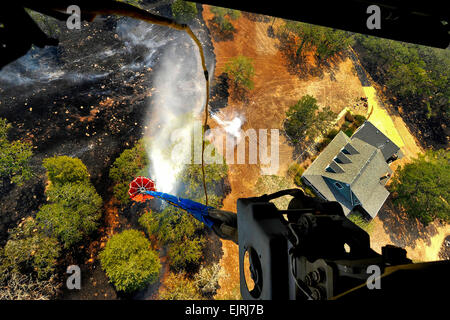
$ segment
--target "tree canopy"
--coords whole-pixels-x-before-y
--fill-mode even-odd
[[[178,22],[183,23],[187,23],[194,19],[198,13],[196,5],[194,2],[190,2],[182,0],[175,0],[172,5],[172,13],[174,17]]]
[[[235,20],[239,18],[240,16],[240,11],[232,9],[225,8],[212,6],[211,11],[214,15],[212,21],[217,27],[218,27],[219,31],[226,33],[235,31],[235,29],[231,22],[231,20]]]
[[[356,48],[363,65],[375,81],[386,88],[387,96],[395,106],[401,106],[404,111],[403,117],[418,126],[423,136],[439,143],[446,143],[444,129],[450,121],[450,67],[450,52],[444,49],[432,48],[369,36],[358,35]]]
[[[201,300],[202,298],[196,287],[194,282],[192,280],[188,279],[185,273],[172,273],[171,271],[165,281],[164,286],[159,295],[159,299],[164,300]]]
[[[255,72],[253,64],[253,60],[245,56],[239,55],[239,56],[232,58],[226,63],[225,67],[225,71],[228,75],[234,86],[245,89],[249,90],[253,89],[254,85],[253,79]]]
[[[158,279],[161,266],[157,252],[150,249],[151,244],[147,238],[140,232],[136,230],[126,230],[118,234],[113,235],[107,243],[105,248],[99,255],[102,268],[106,273],[110,281],[118,291],[131,292],[141,289],[148,284],[154,283]]]
[[[201,237],[192,237],[191,239],[187,238],[183,241],[179,242],[175,245],[170,245],[169,247],[168,256],[170,261],[170,265],[173,270],[178,271],[185,270],[191,265],[197,266],[201,259],[205,240]]]
[[[334,112],[328,107],[323,108],[322,111],[318,111],[319,107],[315,98],[309,95],[305,95],[294,105],[290,107],[286,113],[286,119],[284,126],[285,131],[293,143],[298,143],[303,142],[306,140],[312,141],[320,134],[326,132],[330,124],[336,116]]]
[[[80,159],[63,156],[48,158],[44,159],[44,166],[48,169],[47,174],[52,184],[46,191],[49,203],[42,206],[36,215],[36,219],[38,226],[58,239],[65,248],[69,248],[80,241],[86,236],[92,233],[97,228],[97,222],[101,215],[102,200],[89,180],[89,175],[86,166],[82,163]]]
[[[55,188],[51,188],[47,193],[48,198],[51,203],[42,206],[36,216],[38,222],[41,227],[57,237],[66,248],[71,246],[81,241],[83,237],[93,232],[97,226],[97,222],[101,215],[100,211],[102,204],[102,199],[91,184],[69,183]]]
[[[120,202],[124,204],[130,202],[128,193],[129,184],[136,176],[145,175],[148,170],[149,160],[145,148],[145,142],[141,138],[133,148],[125,149],[121,154],[114,162],[110,170],[109,176],[115,184],[113,189],[114,195]]]
[[[450,184],[450,152],[443,150],[429,151],[424,154],[420,155],[410,163],[398,168],[389,189],[393,192],[394,202],[397,206],[405,210],[408,215],[418,219],[426,225],[436,219],[447,222],[450,222],[450,192],[448,187]]]
[[[205,244],[203,236],[204,232],[204,225],[193,217],[188,213],[175,207],[168,205],[161,211],[153,211],[144,213],[139,219],[139,223],[144,229],[148,235],[155,236],[159,242],[168,246],[168,250],[169,264],[171,269],[178,272],[182,270],[192,270],[199,266]],[[193,164],[185,165],[185,167],[178,177],[178,180],[182,183],[178,192],[179,196],[191,199],[199,202],[204,203],[204,195],[202,178],[201,165]],[[209,204],[214,207],[220,207],[224,195],[219,187],[227,176],[228,168],[226,164],[205,164],[205,170],[206,184],[208,192]]]
[[[6,119],[0,118],[0,186],[11,182],[21,184],[22,181],[30,179],[32,175],[32,171],[29,162],[32,155],[32,148],[31,144],[19,141],[10,142],[7,136],[8,132],[11,128],[11,124],[6,121]]]
[[[56,186],[62,185],[66,183],[87,183],[89,180],[89,173],[86,167],[80,159],[67,156],[55,156],[43,160],[43,165],[46,169],[49,180]]]
[[[279,32],[284,44],[282,48],[287,51],[288,55],[297,63],[302,63],[307,53],[312,52],[319,63],[326,61],[332,57],[348,48],[349,45],[353,43],[353,39],[350,33],[340,30],[320,26],[316,26],[305,23],[293,21],[286,21],[284,25],[280,28]]]
[[[54,273],[57,260],[60,254],[60,250],[58,242],[55,238],[49,237],[40,231],[33,218],[29,217],[22,222],[10,232],[10,236],[0,255],[0,269],[8,269],[13,272],[27,274],[34,273],[39,280],[48,279]],[[2,273],[7,271],[3,270]]]
[[[153,211],[144,213],[139,219],[139,223],[146,231],[150,235],[154,235],[160,243],[168,246],[168,250],[169,264],[172,270],[179,271],[184,270],[188,268],[197,266],[200,262],[205,242],[202,236],[202,232],[204,228],[203,224],[195,219],[190,214],[168,205],[162,212]]]

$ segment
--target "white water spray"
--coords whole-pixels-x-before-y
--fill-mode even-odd
[[[193,41],[183,32],[174,32],[176,38],[168,44],[162,57],[155,69],[157,73],[154,78],[155,93],[151,103],[151,111],[148,123],[150,142],[147,149],[151,164],[149,176],[155,181],[157,190],[169,193],[175,193],[177,188],[177,181],[179,173],[183,170],[185,164],[189,162],[191,154],[191,136],[195,120],[203,109],[205,101],[205,82],[199,52]],[[172,153],[173,144],[185,146]]]
[[[224,116],[219,113],[216,113],[211,116],[222,128],[229,137],[234,139],[233,140],[235,145],[239,144],[241,137],[242,130],[241,129],[242,126],[245,121],[245,117],[242,115],[233,115],[231,119],[232,120],[226,120]]]

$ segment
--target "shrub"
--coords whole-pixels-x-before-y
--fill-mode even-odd
[[[353,212],[346,217],[362,229],[366,231],[366,232],[370,234],[372,233],[374,228],[374,224],[373,221],[367,221],[360,213],[356,212]]]
[[[188,279],[184,273],[170,273],[165,281],[164,286],[159,295],[159,299],[164,300],[199,300],[203,298],[199,293],[193,281]]]
[[[288,174],[293,180],[295,185],[299,186],[303,186],[302,185],[301,177],[304,171],[304,170],[297,162],[293,162],[295,163],[291,164],[288,170]]]
[[[324,149],[325,149],[328,144],[332,141],[330,138],[326,137],[324,138],[320,141],[320,142],[316,144],[316,149],[319,153],[320,152]]]
[[[306,140],[313,141],[320,133],[324,133],[336,115],[330,108],[326,107],[321,111],[318,111],[319,107],[315,98],[309,95],[305,95],[294,105],[290,107],[286,113],[286,120],[284,124],[284,129],[286,133],[292,141],[294,143],[298,143]]]
[[[224,272],[218,263],[214,264],[206,267],[201,265],[199,272],[194,275],[194,281],[196,286],[201,293],[205,295],[209,295],[214,294],[219,287],[219,279],[223,276]]]
[[[37,275],[37,278],[41,280],[50,278],[54,271],[60,252],[59,244],[56,239],[47,236],[41,233],[38,229],[35,222],[32,218],[28,218],[17,226],[10,234],[10,238],[6,244],[3,251],[3,257],[0,257],[0,261],[3,267],[19,273],[32,273]]]
[[[202,168],[200,164],[192,164],[186,166],[179,176],[178,178],[183,184],[183,196],[197,201],[198,200],[203,201],[204,194],[203,181]],[[205,179],[208,195],[212,198],[215,196],[222,198],[224,195],[217,192],[217,186],[227,177],[228,171],[228,167],[225,163],[221,164],[212,163],[204,165],[205,173]],[[211,206],[218,205],[211,202]]]
[[[157,214],[153,213],[155,218],[158,219],[158,226],[155,234],[160,242],[167,244],[172,243],[178,243],[183,241],[187,238],[195,237],[197,232],[204,229],[204,225],[189,214],[184,211],[172,206],[167,206],[162,212]]]
[[[349,137],[351,137],[355,131],[355,128],[354,127],[350,127],[345,130],[344,131],[345,134]]]
[[[139,219],[139,223],[146,231],[149,235],[153,235],[163,244],[168,245],[168,251],[169,265],[172,270],[179,271],[190,267],[195,268],[200,262],[205,242],[201,235],[202,230],[204,230],[204,225],[187,213],[172,206],[168,206],[161,212],[144,213]]]
[[[347,111],[345,115],[345,120],[350,122],[354,122],[355,120],[355,119],[352,113],[348,111]]]
[[[230,19],[235,20],[239,18],[240,16],[240,11],[221,7],[217,7],[213,6],[212,8],[211,6],[211,11],[214,15],[212,21],[219,29],[219,31],[227,33],[228,32],[233,32],[235,29],[233,25],[231,24]]]
[[[237,88],[241,88],[250,90],[253,89],[254,85],[252,78],[254,77],[255,72],[253,64],[253,60],[244,56],[240,55],[233,58],[228,61],[225,66],[225,72],[228,73],[230,79]]]
[[[57,188],[53,188],[47,191],[48,201],[62,204],[64,207],[72,209],[87,217],[84,217],[90,219],[90,216],[95,215],[99,210],[102,204],[102,199],[91,184],[68,183]]]
[[[47,300],[54,299],[56,296],[61,283],[53,278],[46,280],[40,280],[34,279],[31,275],[18,273],[14,271],[3,270],[3,272],[0,264],[1,277],[0,275],[0,300]]]
[[[101,215],[100,211],[102,204],[102,199],[91,184],[70,183],[57,187],[53,187],[47,193],[49,200],[54,203],[43,205],[36,216],[37,222],[40,227],[59,239],[65,248],[68,248],[82,240],[83,237],[88,235],[94,231],[97,226],[97,222]]]
[[[157,252],[150,249],[150,242],[143,234],[135,230],[126,230],[121,233],[112,236],[107,243],[105,248],[99,255],[102,268],[106,273],[110,281],[118,291],[131,292],[141,289],[147,285],[156,282],[158,278],[161,266]]]
[[[354,123],[356,126],[357,127],[361,126],[366,120],[366,117],[362,115],[355,115],[354,118]]]
[[[133,148],[124,150],[120,156],[115,160],[109,172],[109,176],[115,184],[113,190],[114,196],[123,204],[130,202],[128,192],[129,184],[136,176],[143,175],[147,172],[147,168],[149,164],[149,160],[145,148],[145,144],[143,140],[139,140]]]
[[[31,144],[19,141],[8,142],[7,134],[11,127],[11,125],[7,123],[6,119],[0,118],[0,187],[11,182],[21,184],[32,177],[32,172],[29,163],[31,156],[32,158]]]
[[[185,269],[189,267],[196,267],[200,262],[202,256],[202,252],[204,245],[204,239],[200,237],[196,237],[192,239],[185,238],[184,241],[177,242],[170,245],[168,253],[169,263],[170,267],[175,271],[179,271]]]
[[[89,174],[86,167],[80,159],[67,156],[54,156],[56,157],[46,158],[43,162],[43,166],[46,168],[48,177],[52,184],[56,186],[61,185],[67,183],[85,183],[89,182]]]
[[[172,13],[174,17],[178,22],[183,23],[187,23],[194,19],[198,13],[197,8],[195,3],[182,0],[175,0],[172,5]]]
[[[157,234],[159,227],[160,218],[157,215],[150,211],[147,211],[139,217],[138,221],[139,225],[143,228],[149,236]]]
[[[334,137],[340,132],[336,129],[332,129],[327,133],[326,137],[331,140],[335,138]]]
[[[398,168],[389,187],[390,191],[394,193],[394,203],[399,209],[404,209],[409,216],[419,219],[422,223],[426,225],[436,219],[445,222],[450,222],[450,192],[448,187],[450,184],[450,153],[446,150],[441,150],[435,151],[429,150],[424,154],[419,156],[410,163]]]

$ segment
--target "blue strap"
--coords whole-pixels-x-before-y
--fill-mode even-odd
[[[209,209],[213,209],[213,207],[207,206],[189,199],[182,198],[169,194],[156,191],[146,191],[147,194],[152,196],[164,200],[172,205],[180,208],[188,212],[195,218],[206,225],[211,228],[214,222],[207,217],[209,216],[208,211]]]

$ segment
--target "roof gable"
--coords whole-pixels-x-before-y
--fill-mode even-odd
[[[400,149],[370,123],[370,122],[366,122],[362,125],[367,129],[361,128],[350,138],[341,131],[335,137],[307,169],[302,176],[312,184],[316,190],[328,200],[340,202],[344,209],[345,214],[349,212],[354,206],[360,204],[373,218],[377,213],[390,193],[384,187],[386,181],[381,178],[391,171],[386,161],[394,154]],[[372,133],[379,136],[372,138],[366,136]],[[380,142],[384,141],[384,145]]]

